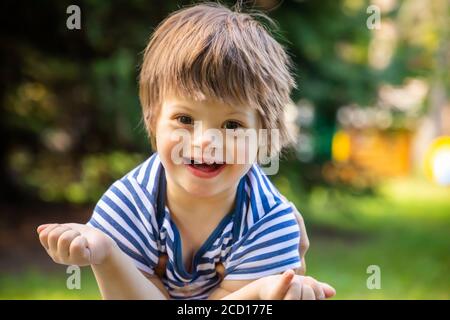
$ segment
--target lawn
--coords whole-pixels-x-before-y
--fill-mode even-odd
[[[328,188],[318,187],[307,194],[299,195],[293,191],[298,189],[286,179],[275,180],[281,191],[296,203],[298,207],[304,214],[311,243],[307,258],[308,274],[335,286],[337,293],[336,299],[450,299],[450,293],[450,190],[433,186],[424,181],[416,179],[405,179],[389,181],[380,186],[374,195],[359,195]],[[37,267],[32,267],[27,271],[14,274],[0,274],[0,299],[96,299],[100,298],[93,276],[89,268],[81,268],[81,290],[70,290],[66,288],[67,275],[63,266],[57,266],[53,272],[43,272]],[[368,277],[367,268],[371,265],[379,266],[381,273],[380,289],[368,289],[366,283]]]
[[[450,299],[450,190],[434,186],[420,180],[402,179],[387,182],[379,187],[374,196],[354,195],[336,190],[317,188],[306,197],[298,199],[297,204],[305,214],[307,222],[307,229],[311,229],[310,236],[311,246],[307,256],[308,274],[331,284],[338,290],[336,298],[343,299]],[[381,273],[381,289],[367,289],[367,280],[369,276],[366,269],[371,265],[379,266]]]

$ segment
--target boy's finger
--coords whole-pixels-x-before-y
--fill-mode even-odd
[[[297,281],[293,281],[290,285],[288,290],[283,300],[300,300],[302,296],[302,287],[301,283]]]
[[[78,235],[78,236],[74,238],[70,245],[69,250],[69,256],[73,259],[81,259],[90,262],[91,258],[90,257],[90,251],[88,247],[88,243],[85,237],[80,235]]]
[[[310,286],[314,291],[314,292],[316,299],[320,300],[325,299],[325,294],[321,283],[310,277],[305,277],[303,283]]]
[[[321,285],[319,284],[315,284],[317,285],[313,286],[313,291],[314,289],[315,295],[317,300],[324,300],[326,297],[323,289]]]
[[[50,225],[49,225],[45,228],[42,229],[39,234],[39,239],[43,247],[47,250],[49,250],[48,240],[48,236],[51,231],[57,227],[58,227],[58,224],[52,224]]]
[[[55,253],[56,251],[57,253],[57,245],[59,237],[66,231],[70,229],[61,225],[59,225],[51,231],[49,232],[48,237],[48,246],[50,251]]]
[[[274,300],[280,300],[284,298],[289,288],[289,286],[295,274],[293,270],[286,270],[282,275],[280,279],[276,284],[271,294],[271,299]]]
[[[68,227],[81,233],[86,230],[87,226],[82,224],[74,223],[67,223],[63,225],[67,227]]]
[[[310,285],[304,284],[302,290],[302,296],[301,300],[314,300],[316,299],[315,294],[313,289]]]
[[[323,290],[325,297],[326,298],[330,298],[336,295],[336,290],[331,286],[326,283],[321,282],[320,284]]]
[[[62,233],[57,242],[57,251],[60,257],[68,257],[69,255],[69,248],[71,243],[80,233],[77,231],[69,229]]]
[[[43,230],[49,226],[53,225],[55,224],[41,224],[43,225],[39,225],[36,230],[38,234]]]

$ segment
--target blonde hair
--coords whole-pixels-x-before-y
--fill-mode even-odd
[[[171,93],[196,100],[208,98],[225,103],[231,106],[248,106],[257,110],[264,130],[279,129],[280,144],[272,148],[271,152],[278,152],[293,140],[288,131],[284,115],[285,107],[291,102],[290,93],[296,86],[291,70],[292,62],[281,44],[274,39],[264,25],[254,18],[258,17],[263,18],[272,23],[274,22],[263,13],[243,13],[239,8],[235,11],[217,3],[202,3],[190,7],[186,7],[172,13],[160,23],[152,35],[144,53],[139,82],[139,93],[146,129],[153,146],[156,150],[155,135],[156,120],[165,95]]]

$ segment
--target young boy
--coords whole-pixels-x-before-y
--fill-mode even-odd
[[[256,163],[256,156],[266,146],[272,156],[290,141],[283,116],[284,107],[290,102],[290,93],[294,83],[290,70],[290,60],[283,49],[251,15],[232,11],[218,4],[202,4],[180,10],[172,14],[158,26],[146,48],[140,78],[140,96],[146,127],[156,153],[111,186],[96,205],[93,215],[87,225],[73,224],[49,224],[38,227],[40,241],[55,262],[64,264],[91,265],[104,299],[220,299],[321,299],[334,295],[334,289],[309,277],[296,276],[292,270],[300,267],[299,244],[300,232],[292,207],[279,193]],[[260,132],[262,130],[278,130],[275,139],[271,134],[264,144],[257,134],[250,144],[241,143],[246,131]],[[243,155],[244,161],[239,161],[239,155]]]

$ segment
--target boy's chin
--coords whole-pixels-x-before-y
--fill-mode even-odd
[[[197,198],[207,197],[211,197],[216,195],[220,192],[219,188],[212,186],[208,183],[188,182],[184,181],[186,182],[182,183],[183,187],[187,192],[189,194]]]

